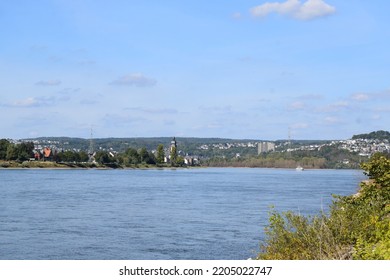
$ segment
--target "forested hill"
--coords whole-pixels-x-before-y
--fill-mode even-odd
[[[361,134],[355,135],[351,138],[354,139],[363,139],[380,140],[386,140],[390,141],[390,132],[381,130],[373,132],[366,134]]]

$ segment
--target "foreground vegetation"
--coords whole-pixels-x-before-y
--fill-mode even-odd
[[[390,260],[390,158],[382,154],[375,154],[369,161],[361,166],[370,180],[361,183],[359,192],[354,195],[343,197],[339,196],[335,198],[328,215],[323,213],[313,217],[305,217],[292,212],[280,213],[272,211],[270,215],[269,225],[266,229],[267,238],[260,251],[257,259],[313,259],[317,260],[336,259],[342,260],[349,259],[374,259],[379,260],[383,259]]]

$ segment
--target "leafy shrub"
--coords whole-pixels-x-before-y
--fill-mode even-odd
[[[380,154],[375,154],[369,161],[361,166],[370,180],[361,183],[359,192],[354,195],[336,198],[331,207],[329,216],[323,214],[312,217],[305,217],[289,212],[283,213],[271,212],[269,225],[266,229],[267,240],[262,246],[258,259],[390,259],[390,159]]]

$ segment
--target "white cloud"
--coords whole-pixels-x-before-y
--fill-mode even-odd
[[[305,103],[300,101],[295,101],[297,102],[294,102],[289,105],[289,109],[292,110],[302,110],[306,107]]]
[[[335,103],[334,102],[333,107],[338,108],[345,108],[349,107],[349,103],[346,101],[340,101]]]
[[[235,19],[241,19],[242,18],[242,14],[240,12],[236,12],[232,14],[232,18]]]
[[[71,98],[68,96],[63,96],[59,95],[61,96],[45,96],[33,97],[29,97],[22,99],[18,99],[5,103],[0,103],[1,108],[2,107],[9,107],[7,108],[20,107],[28,108],[37,107],[47,107],[56,105],[70,100]]]
[[[231,105],[223,106],[206,106],[202,105],[198,107],[199,109],[200,110],[207,113],[213,113],[217,112],[220,113],[224,113],[231,114],[233,110]]]
[[[254,7],[250,10],[251,14],[256,17],[265,17],[270,14],[274,13],[287,16],[300,20],[309,20],[326,16],[330,15],[335,13],[336,9],[332,6],[326,3],[322,0],[308,0],[302,3],[300,0],[287,0],[284,2],[267,2],[261,5]]]
[[[61,89],[63,90],[58,91],[59,94],[68,95],[79,92],[82,89],[80,88],[72,88],[69,87],[65,88]]]
[[[179,112],[175,109],[167,108],[153,108],[135,107],[129,107],[124,109],[124,110],[129,111],[139,112],[143,113],[156,114],[176,114]]]
[[[282,3],[278,2],[267,2],[261,5],[255,7],[251,9],[251,12],[253,16],[260,17],[264,17],[272,13],[276,13],[284,15],[291,14],[295,13],[299,8],[301,4],[299,0],[288,0]]]
[[[39,105],[39,101],[36,99],[32,97],[30,97],[25,99],[19,100],[17,100],[11,103],[11,106],[20,107],[33,107]]]
[[[7,104],[3,104],[3,106],[10,107],[36,107],[53,105],[55,101],[55,98],[51,97],[36,97],[38,98],[32,97],[28,97],[28,98],[17,100]]]
[[[390,108],[388,107],[378,107],[373,110],[375,112],[379,112],[390,113]]]
[[[36,83],[35,84],[35,85],[44,86],[57,86],[61,84],[61,81],[59,80],[45,80],[47,81],[42,80]]]
[[[296,123],[290,126],[292,127],[290,128],[295,129],[305,129],[309,127],[310,126],[306,123]]]
[[[84,99],[80,101],[80,104],[83,105],[92,105],[100,103],[95,99]]]
[[[365,101],[369,99],[369,95],[361,93],[357,93],[352,95],[352,99],[356,101]]]
[[[110,83],[112,85],[137,86],[138,87],[150,87],[156,85],[157,81],[154,79],[147,77],[140,73],[134,73],[132,74],[126,75],[118,78]]]
[[[302,95],[297,98],[299,98],[305,100],[319,100],[324,99],[324,96],[320,94],[305,94],[307,95]]]
[[[317,109],[318,112],[339,112],[346,109],[350,108],[350,104],[346,101],[338,101],[338,102],[331,104],[321,108]]]
[[[336,9],[332,6],[328,4],[321,0],[308,0],[302,5],[295,15],[296,18],[303,20],[308,20],[326,16],[330,15],[335,13]]]
[[[333,116],[329,116],[324,119],[325,123],[330,125],[337,124],[341,123],[341,120],[338,118]]]

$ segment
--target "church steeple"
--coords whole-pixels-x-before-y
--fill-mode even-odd
[[[173,148],[177,148],[177,143],[175,138],[174,136],[171,142],[170,149],[171,152],[173,149]]]

